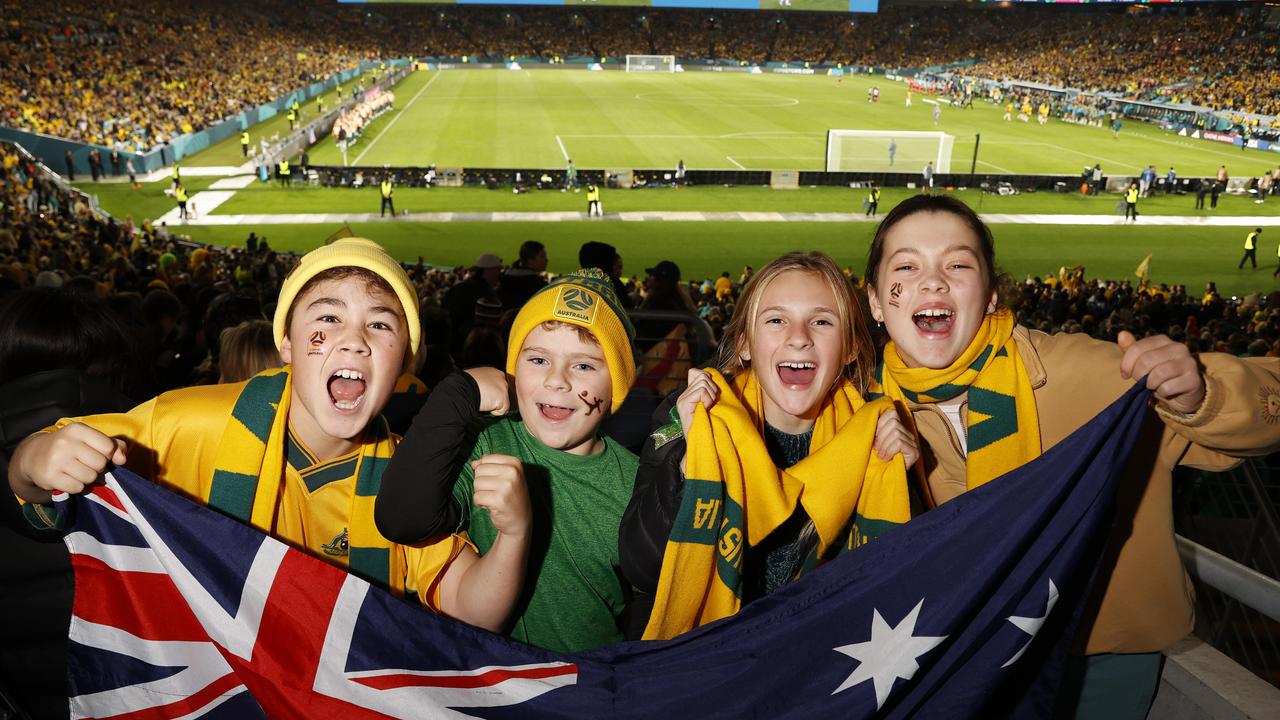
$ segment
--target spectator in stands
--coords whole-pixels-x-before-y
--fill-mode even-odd
[[[0,391],[6,399],[0,418],[0,469],[7,478],[9,457],[20,440],[64,416],[106,412],[124,412],[134,404],[123,393],[129,364],[135,362],[124,330],[106,303],[91,292],[67,288],[28,288],[0,299]],[[18,712],[37,718],[64,718],[69,716],[66,661],[67,631],[72,609],[73,579],[68,554],[59,534],[40,536],[24,521],[11,493],[0,493],[0,541],[7,551],[0,556],[0,611],[6,619],[21,619],[20,627],[14,623],[0,624],[0,689],[16,703]]]
[[[883,350],[883,373],[870,389],[907,404],[926,448],[928,482],[933,500],[943,503],[1039,456],[1107,407],[1143,376],[1155,400],[1146,420],[1154,435],[1146,435],[1127,467],[1124,483],[1135,492],[1122,491],[1116,532],[1110,550],[1117,559],[1089,607],[1081,632],[1088,656],[1073,659],[1060,700],[1067,717],[1145,717],[1158,685],[1162,650],[1191,631],[1194,612],[1171,532],[1172,467],[1182,465],[1217,471],[1234,466],[1242,457],[1280,451],[1280,424],[1269,420],[1279,412],[1265,401],[1250,408],[1221,398],[1264,398],[1280,381],[1280,360],[1244,361],[1224,354],[1204,353],[1194,358],[1188,348],[1167,336],[1117,332],[1117,345],[1069,335],[1048,336],[1018,327],[1012,312],[1000,305],[991,232],[971,208],[948,196],[916,196],[900,204],[881,223],[872,242],[866,275],[872,316],[884,324],[890,340]],[[1002,411],[1016,414],[1005,424],[1019,429],[996,455],[975,447],[965,451],[966,428]],[[980,407],[966,389],[978,384],[1017,400],[1004,411]],[[906,396],[945,385],[956,388],[955,396],[919,403]],[[946,283],[945,316],[922,317],[921,307],[939,307],[938,282]],[[973,369],[973,358],[1003,347],[993,356],[1012,358]],[[964,273],[950,271],[955,257],[969,258]]]
[[[468,271],[465,279],[448,290],[444,298],[443,306],[448,311],[454,336],[454,349],[460,351],[471,329],[476,323],[477,304],[481,299],[490,298],[497,302],[501,273],[501,258],[491,253],[481,253]]]
[[[274,341],[271,323],[264,319],[247,321],[224,330],[219,339],[219,383],[234,383],[244,381],[265,370],[283,366]]]
[[[639,310],[661,311],[682,313],[692,316],[696,315],[696,309],[687,291],[680,281],[681,273],[679,266],[673,261],[663,260],[653,267],[646,269],[646,278],[644,282],[644,299],[639,306]],[[678,326],[683,328],[683,323],[677,320],[655,320],[645,319],[636,322],[637,344],[642,354],[647,354],[650,348],[665,337]]]
[[[598,241],[588,241],[581,246],[578,258],[580,266],[584,268],[594,267],[604,272],[610,279],[618,299],[625,309],[629,310],[634,307],[634,301],[626,285],[621,279],[621,275],[623,268],[623,260],[614,246]]]
[[[521,244],[517,261],[502,274],[500,282],[501,288],[500,298],[503,310],[519,309],[533,295],[548,284],[544,276],[548,262],[548,257],[544,243],[534,240],[528,240]]]

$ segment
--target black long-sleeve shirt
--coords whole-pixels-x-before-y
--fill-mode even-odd
[[[397,449],[384,473],[375,506],[375,521],[380,532],[389,540],[406,545],[415,545],[457,529],[461,516],[460,509],[453,499],[453,485],[469,455],[469,426],[480,417],[481,393],[475,380],[466,372],[454,372],[441,381],[428,397]]]

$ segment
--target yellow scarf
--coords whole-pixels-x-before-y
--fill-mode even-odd
[[[764,442],[761,388],[753,372],[741,373],[731,384],[714,369],[710,373],[721,393],[710,413],[699,405],[687,434],[686,475],[681,506],[665,550],[654,607],[644,639],[666,639],[737,612],[741,608],[742,564],[746,549],[757,545],[802,506],[814,524],[818,539],[817,557],[826,557],[828,549],[840,542],[848,550],[911,518],[905,468],[900,455],[883,462],[871,451],[878,418],[888,400],[866,403],[848,380],[841,383],[824,402],[815,424],[808,457],[786,470],[776,468]]]
[[[240,393],[217,449],[214,474],[208,497],[204,499],[209,506],[249,524],[267,534],[271,533],[283,480],[284,446],[291,393],[290,369],[286,367],[266,371],[252,378]],[[351,504],[349,524],[349,571],[398,594],[403,594],[406,572],[404,555],[379,533],[374,522],[374,505],[382,474],[394,450],[394,442],[385,420],[379,415],[367,431],[356,471],[356,485]]]
[[[949,367],[942,369],[910,368],[902,361],[893,342],[888,343],[868,393],[870,397],[884,396],[894,400],[909,400],[915,403],[928,403],[949,400],[968,390],[966,486],[973,489],[1040,456],[1041,448],[1037,409],[1028,374],[1013,340],[1014,318],[1006,307],[986,316],[969,346]]]

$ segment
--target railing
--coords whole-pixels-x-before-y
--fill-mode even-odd
[[[1225,473],[1182,473],[1175,481],[1175,523],[1179,532],[1178,549],[1197,589],[1196,635],[1272,685],[1280,687],[1280,580],[1280,525],[1277,521],[1280,492],[1277,469],[1263,461],[1250,460]]]
[[[51,182],[65,195],[81,200],[96,217],[103,218],[107,217],[106,213],[99,208],[96,196],[92,196],[78,189],[65,180],[62,176],[52,170],[18,143],[0,139],[0,144],[8,145],[16,151],[25,163],[29,163],[35,166],[44,176],[47,181]]]

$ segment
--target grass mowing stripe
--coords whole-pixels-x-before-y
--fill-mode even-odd
[[[440,76],[438,71],[414,96],[397,114],[387,125],[382,128],[361,154],[357,156],[353,164],[357,166],[364,157],[377,143],[386,131],[390,129],[400,118],[417,100]]]

